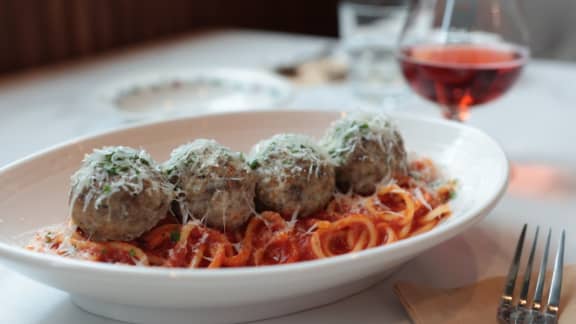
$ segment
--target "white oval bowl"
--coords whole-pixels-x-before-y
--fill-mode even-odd
[[[217,269],[179,269],[147,268],[89,262],[27,251],[21,247],[32,232],[42,227],[63,222],[68,213],[67,196],[69,177],[79,167],[84,154],[104,145],[124,145],[144,148],[158,161],[165,161],[174,147],[197,138],[212,138],[237,150],[247,152],[255,142],[281,132],[295,132],[320,137],[329,123],[341,117],[339,113],[323,112],[268,111],[216,115],[168,121],[133,127],[72,141],[44,151],[0,169],[0,259],[10,268],[38,281],[70,293],[74,302],[88,311],[127,322],[221,323],[247,321],[280,315],[332,302],[365,288],[391,273],[396,267],[432,247],[453,237],[480,220],[492,209],[504,192],[508,178],[508,162],[502,149],[495,141],[482,132],[466,125],[440,120],[397,115],[393,116],[403,134],[408,151],[430,157],[440,165],[448,176],[459,180],[458,197],[451,202],[453,215],[431,231],[390,245],[321,260],[278,266]]]

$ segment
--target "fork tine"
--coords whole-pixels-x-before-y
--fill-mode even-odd
[[[551,282],[551,286],[548,299],[548,305],[546,309],[546,313],[553,314],[557,314],[559,310],[559,306],[561,291],[563,272],[565,236],[565,230],[563,230],[561,234],[560,240],[557,253],[555,258],[555,262],[553,270]]]
[[[532,309],[536,310],[540,310],[542,305],[542,299],[544,287],[549,250],[551,237],[551,229],[549,229],[543,254],[540,265],[539,272],[536,285],[534,292],[533,303]]]
[[[524,275],[523,283],[519,299],[519,306],[526,306],[528,297],[531,277],[535,251],[538,239],[539,231],[539,225],[536,229],[528,261]]]
[[[514,308],[512,303],[515,284],[519,268],[519,265],[522,253],[527,225],[528,224],[524,224],[519,238],[517,243],[513,261],[510,267],[508,275],[505,283],[503,295],[502,295],[497,311],[497,316],[498,323],[502,324],[506,324],[510,323],[510,318]]]
[[[527,225],[528,224],[524,224],[517,244],[513,261],[510,267],[508,275],[506,281],[504,292],[504,298],[510,298],[511,301],[513,294],[519,267],[519,265],[522,253]]]

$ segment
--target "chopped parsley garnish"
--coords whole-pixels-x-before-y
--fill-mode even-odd
[[[260,167],[261,166],[259,161],[258,160],[254,160],[249,164],[251,165],[249,165],[252,170],[254,170]]]
[[[135,257],[136,253],[134,249],[130,249],[129,252],[130,257],[133,257],[131,258]]]
[[[348,143],[355,135],[354,133],[350,132],[348,132],[344,137],[343,139],[344,143]]]
[[[128,172],[133,168],[129,165],[131,160],[132,161],[146,166],[150,166],[150,162],[146,159],[138,156],[139,155],[132,155],[125,157],[121,155],[116,154],[114,152],[104,155],[103,161],[101,161],[99,165],[107,172],[109,176],[113,176]],[[134,170],[139,173],[138,169]]]
[[[139,159],[140,161],[143,165],[150,166],[150,163],[145,159],[141,158]]]
[[[105,184],[102,189],[103,193],[110,193],[111,191],[111,186],[109,184]]]
[[[53,239],[52,235],[54,234],[50,231],[45,234],[45,239],[46,243],[52,243]]]
[[[116,166],[112,165],[104,165],[104,168],[108,175],[113,176],[118,174]]]
[[[178,231],[172,231],[170,234],[170,238],[171,242],[176,243],[180,240],[180,232]]]
[[[358,127],[362,130],[368,129],[369,127],[370,126],[366,123],[363,124]]]
[[[455,190],[451,190],[453,191],[450,191],[449,195],[449,199],[451,200],[455,199],[457,195]]]

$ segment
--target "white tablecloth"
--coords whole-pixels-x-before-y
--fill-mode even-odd
[[[576,263],[576,234],[572,230],[576,225],[576,157],[575,140],[576,64],[533,60],[530,64],[519,83],[510,94],[488,106],[474,111],[470,123],[483,129],[500,141],[514,161],[531,167],[532,174],[541,176],[508,194],[485,220],[464,234],[431,250],[407,264],[392,278],[366,291],[332,305],[284,317],[260,322],[269,324],[292,323],[409,323],[406,315],[390,290],[390,285],[399,278],[440,286],[454,287],[492,275],[505,273],[512,253],[515,237],[524,222],[549,226],[557,231],[565,226],[568,232],[566,261]],[[95,92],[107,83],[127,75],[134,75],[160,69],[215,66],[264,68],[318,51],[332,40],[321,38],[272,33],[244,31],[204,32],[157,45],[130,49],[81,62],[27,73],[0,81],[0,166],[52,145],[71,138],[123,126],[122,120],[109,111],[91,103]],[[73,306],[65,293],[34,282],[4,268],[0,268],[0,323],[118,323],[88,314]],[[285,109],[350,109],[361,105],[345,86],[300,88]],[[412,97],[396,109],[402,112],[433,115],[440,115],[434,106]]]

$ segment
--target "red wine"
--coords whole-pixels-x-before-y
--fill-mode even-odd
[[[399,58],[404,76],[411,87],[420,95],[449,109],[448,114],[466,113],[469,107],[485,103],[497,98],[506,92],[516,81],[526,60],[526,56],[523,52],[470,45],[421,45],[403,49]]]

